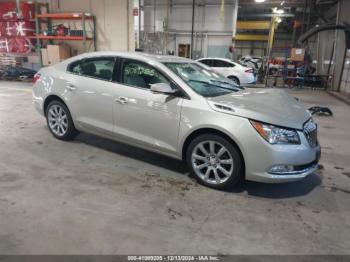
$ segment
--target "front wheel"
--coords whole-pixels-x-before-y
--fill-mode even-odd
[[[75,128],[72,118],[68,109],[62,102],[58,101],[53,101],[47,106],[46,113],[46,117],[48,126],[50,131],[55,138],[62,140],[70,140],[74,139],[78,132]]]
[[[220,136],[212,134],[202,135],[194,139],[190,144],[187,151],[187,162],[193,174],[200,183],[212,188],[221,189],[232,187],[238,183],[243,176],[244,168],[243,160],[238,150],[231,142]]]

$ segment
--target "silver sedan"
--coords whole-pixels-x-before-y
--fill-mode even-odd
[[[33,98],[34,105],[46,119],[50,131],[56,139],[71,140],[81,131],[91,133],[142,148],[178,159],[187,161],[192,172],[199,182],[207,186],[220,189],[233,186],[243,179],[272,183],[294,181],[306,177],[315,171],[320,155],[320,147],[317,140],[317,127],[310,115],[295,99],[281,90],[265,89],[242,89],[231,81],[202,64],[183,58],[168,56],[157,56],[135,53],[97,52],[77,56],[56,65],[41,69],[34,79]]]

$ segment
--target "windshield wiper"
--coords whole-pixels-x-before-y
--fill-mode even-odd
[[[216,85],[210,82],[198,80],[194,80],[191,79],[187,81],[201,83],[205,84],[210,85],[221,88],[222,89],[233,91],[239,91],[239,88],[235,87],[236,88],[231,88],[225,87],[218,85]]]
[[[238,89],[244,89],[244,88],[233,83],[228,82],[219,80],[211,80],[209,81],[216,82],[226,84],[232,86],[233,86]]]

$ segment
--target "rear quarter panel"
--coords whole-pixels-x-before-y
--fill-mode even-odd
[[[55,95],[59,97],[68,104],[65,98],[66,88],[66,72],[54,66],[44,68],[39,71],[41,75],[40,79],[34,84],[32,93],[33,101],[34,105],[41,114],[44,115],[44,103],[47,97],[51,95]]]

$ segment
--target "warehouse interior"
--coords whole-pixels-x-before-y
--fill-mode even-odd
[[[136,257],[121,256],[119,261],[142,260],[166,259],[174,261],[187,260],[201,260],[196,255],[211,255],[203,260],[232,261],[239,255],[250,255],[253,261],[264,261],[263,255],[291,256],[290,261],[300,261],[304,256],[312,261],[347,261],[350,248],[350,110],[350,1],[345,0],[0,0],[0,255],[15,255],[11,261],[23,261],[24,257],[17,255],[53,255],[45,259],[54,259],[55,255],[71,255],[62,259],[74,259],[74,255],[131,255]],[[78,57],[83,61],[85,55],[104,53],[165,59],[201,63],[240,88],[243,96],[250,93],[262,94],[277,91],[280,95],[276,99],[242,100],[221,106],[220,110],[228,109],[236,114],[257,105],[256,115],[272,108],[271,118],[294,119],[293,110],[301,105],[315,122],[317,127],[317,141],[322,152],[318,157],[314,172],[297,181],[278,184],[245,180],[231,188],[219,190],[204,186],[194,178],[184,156],[182,160],[122,141],[99,136],[92,132],[80,132],[73,141],[59,141],[52,136],[49,125],[33,106],[37,94],[33,91],[38,82],[44,82],[42,75],[56,66]],[[289,112],[283,102],[284,94],[299,102]],[[72,71],[66,73],[48,75],[45,81],[52,84],[54,77],[67,80]],[[260,163],[263,156],[255,158],[241,149],[242,158]],[[226,66],[216,66],[214,61],[231,64],[233,68],[228,74]],[[182,121],[191,129],[190,115],[182,114]],[[97,102],[91,101],[91,108],[103,106]],[[187,97],[184,103],[198,100]],[[162,107],[165,112],[171,109],[171,105]],[[149,124],[158,121],[156,114]],[[158,125],[164,127],[168,118]],[[197,102],[188,107],[198,108]],[[223,103],[219,96],[214,100]],[[114,75],[119,65],[112,69]],[[161,130],[170,134],[172,130]],[[140,123],[148,122],[139,118]]]

